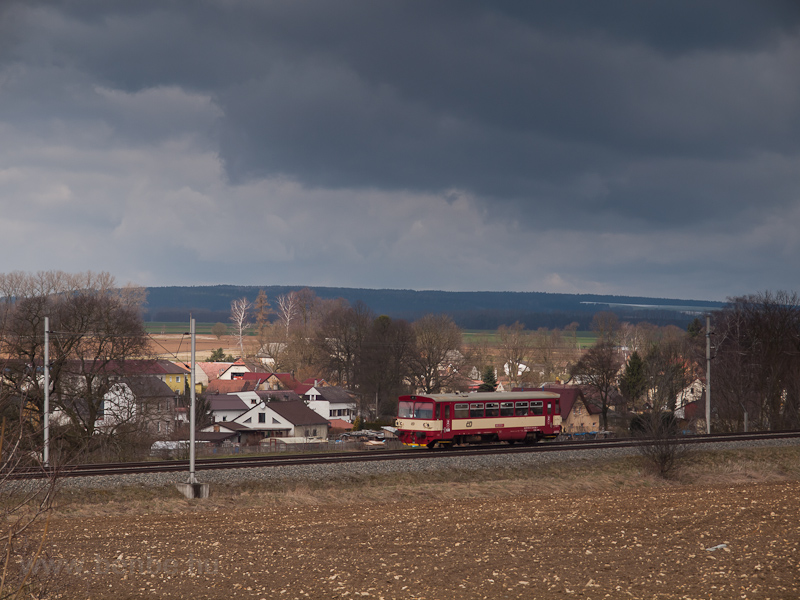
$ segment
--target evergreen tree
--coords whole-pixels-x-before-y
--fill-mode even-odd
[[[492,392],[496,391],[498,384],[497,379],[495,373],[495,369],[491,366],[487,366],[484,371],[482,378],[483,383],[478,387],[478,392]]]
[[[644,362],[638,352],[634,351],[630,357],[620,380],[620,391],[627,402],[634,409],[637,402],[644,394],[647,387],[647,381]]]
[[[695,338],[699,336],[703,332],[704,326],[699,318],[695,317],[693,321],[687,326],[687,331],[690,337]]]

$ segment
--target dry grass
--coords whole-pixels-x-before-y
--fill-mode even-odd
[[[334,478],[323,481],[288,480],[277,482],[248,482],[236,485],[213,485],[210,499],[200,501],[184,499],[173,487],[149,488],[138,486],[110,489],[85,490],[65,489],[59,493],[55,507],[56,514],[68,516],[89,516],[130,514],[155,514],[219,510],[270,505],[292,506],[446,500],[469,498],[492,498],[539,494],[553,495],[579,492],[599,494],[627,489],[660,488],[800,480],[800,447],[789,447],[709,452],[697,452],[685,461],[676,477],[668,482],[648,474],[637,457],[608,461],[580,461],[565,468],[564,464],[501,470],[455,470],[418,474]]]

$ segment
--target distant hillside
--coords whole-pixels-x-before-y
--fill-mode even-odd
[[[594,314],[599,311],[610,310],[618,314],[621,320],[632,322],[646,321],[660,325],[673,324],[683,327],[697,315],[722,308],[722,302],[583,294],[560,294],[533,292],[457,292],[315,287],[308,287],[322,299],[343,298],[352,304],[360,300],[378,314],[411,321],[430,313],[450,315],[463,329],[495,329],[500,325],[520,321],[529,329],[563,327],[577,321],[581,329],[588,329]],[[148,288],[148,304],[145,318],[149,321],[188,321],[191,313],[198,322],[228,322],[232,300],[243,297],[253,301],[262,288],[273,304],[278,296],[301,289],[296,286],[245,286],[219,285],[215,286],[177,286]]]

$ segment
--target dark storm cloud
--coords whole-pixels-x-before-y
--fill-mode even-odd
[[[185,140],[220,157],[229,187],[239,190],[262,180],[286,179],[310,190],[326,190],[344,210],[354,210],[348,191],[386,193],[385,202],[444,196],[452,206],[467,204],[482,218],[519,232],[567,222],[574,235],[596,232],[696,235],[701,230],[719,233],[748,231],[757,216],[770,222],[750,234],[754,245],[763,249],[785,215],[794,215],[800,193],[800,41],[800,4],[794,0],[754,2],[720,0],[655,2],[582,0],[569,2],[361,1],[314,2],[245,0],[169,1],[163,0],[5,1],[0,8],[0,120],[47,140],[62,122],[86,126],[102,144],[139,146]],[[353,241],[353,256],[368,255],[376,240],[368,236]],[[648,259],[619,256],[630,261],[631,273],[647,268]],[[684,270],[692,258],[683,257],[664,272]],[[177,194],[190,209],[198,201],[192,194]],[[595,270],[612,276],[613,263]]]

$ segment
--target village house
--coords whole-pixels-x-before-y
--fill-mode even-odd
[[[600,408],[587,400],[580,386],[550,384],[542,387],[543,391],[550,391],[560,394],[560,407],[562,419],[562,432],[567,433],[582,433],[597,432],[601,430],[600,422],[601,412]]]
[[[306,401],[308,407],[327,419],[337,418],[352,423],[357,413],[357,403],[353,394],[340,387],[302,384],[294,391]]]
[[[255,444],[266,438],[274,437],[281,438],[327,439],[329,424],[327,420],[312,410],[301,400],[268,402],[264,401],[248,408],[242,400],[237,398],[241,405],[231,403],[229,409],[238,410],[242,405],[246,409],[230,421],[216,420],[213,424],[201,429],[201,433],[229,434],[223,439],[231,440],[235,437],[238,443]]]

